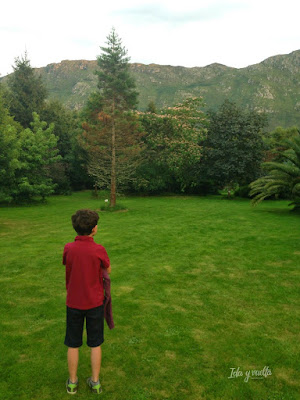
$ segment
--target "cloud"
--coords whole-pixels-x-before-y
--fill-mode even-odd
[[[0,33],[4,34],[2,35],[9,34],[19,34],[23,35],[26,34],[35,33],[34,29],[26,28],[19,26],[3,26],[1,27],[0,28]]]
[[[190,9],[186,7],[174,9],[173,4],[170,9],[167,5],[163,6],[159,4],[150,4],[132,7],[121,8],[112,12],[111,15],[114,16],[129,20],[130,23],[140,24],[141,25],[145,23],[150,24],[154,23],[159,24],[163,23],[175,25],[182,25],[195,22],[200,22],[214,20],[224,17],[227,13],[235,12],[246,7],[245,3],[238,4],[231,2],[217,2],[217,3],[194,7],[194,9]]]
[[[13,71],[11,66],[16,56],[23,55],[26,48],[33,67],[39,67],[66,59],[95,59],[100,50],[98,46],[103,46],[112,26],[115,27],[129,53],[133,62],[194,66],[201,66],[216,62],[231,66],[240,67],[261,61],[265,58],[279,53],[284,54],[299,48],[300,38],[299,24],[300,0],[285,0],[284,4],[278,0],[271,2],[267,0],[186,0],[179,2],[172,0],[117,0],[111,2],[101,2],[97,0],[65,0],[52,0],[46,9],[40,0],[10,0],[3,3],[1,7],[2,27],[0,31],[3,40],[0,41],[0,76]]]

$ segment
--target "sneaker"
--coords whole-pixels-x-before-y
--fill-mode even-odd
[[[102,392],[102,388],[99,379],[98,382],[93,382],[91,377],[90,376],[87,380],[87,384],[93,393],[101,394],[100,393]]]
[[[72,383],[69,378],[66,383],[66,387],[68,395],[69,394],[75,394],[77,393],[78,385],[78,380],[76,383]]]

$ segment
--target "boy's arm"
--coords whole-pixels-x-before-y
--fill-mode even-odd
[[[68,288],[69,281],[70,277],[70,273],[71,271],[70,267],[67,266],[67,253],[68,245],[66,244],[64,248],[63,255],[63,257],[62,264],[66,266],[65,281],[66,279],[66,288]]]
[[[66,244],[63,251],[63,255],[62,264],[65,265],[66,265],[66,260],[67,250],[67,246]]]
[[[110,275],[111,271],[111,267],[109,258],[107,253],[104,247],[102,247],[101,262],[102,267],[104,267]]]

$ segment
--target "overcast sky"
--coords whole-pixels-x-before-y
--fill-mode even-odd
[[[185,67],[203,66],[216,62],[229,66],[239,68],[258,63],[271,56],[279,54],[286,54],[300,49],[300,0],[148,0],[53,0],[49,1],[37,0],[2,0],[0,7],[0,71],[1,77],[11,72],[15,57],[23,55],[26,48],[32,67],[39,67],[63,60],[96,59],[100,52],[112,27],[116,29],[133,62],[148,64],[152,63]]]

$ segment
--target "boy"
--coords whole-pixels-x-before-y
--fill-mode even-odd
[[[69,378],[66,383],[67,392],[74,395],[77,391],[78,385],[77,371],[79,354],[79,348],[82,344],[82,339],[84,320],[86,318],[87,344],[91,349],[91,358],[92,376],[88,378],[87,383],[92,392],[99,394],[102,390],[99,379],[101,363],[101,345],[104,340],[103,334],[104,322],[104,307],[103,302],[104,298],[102,272],[102,267],[106,268],[108,273],[111,273],[110,260],[104,247],[95,243],[93,237],[97,234],[99,216],[96,212],[86,209],[80,209],[72,217],[72,225],[78,235],[73,242],[65,245],[63,255],[63,263],[66,267],[66,282],[67,296],[66,300],[67,312],[66,334],[64,343],[68,348],[68,360]]]

